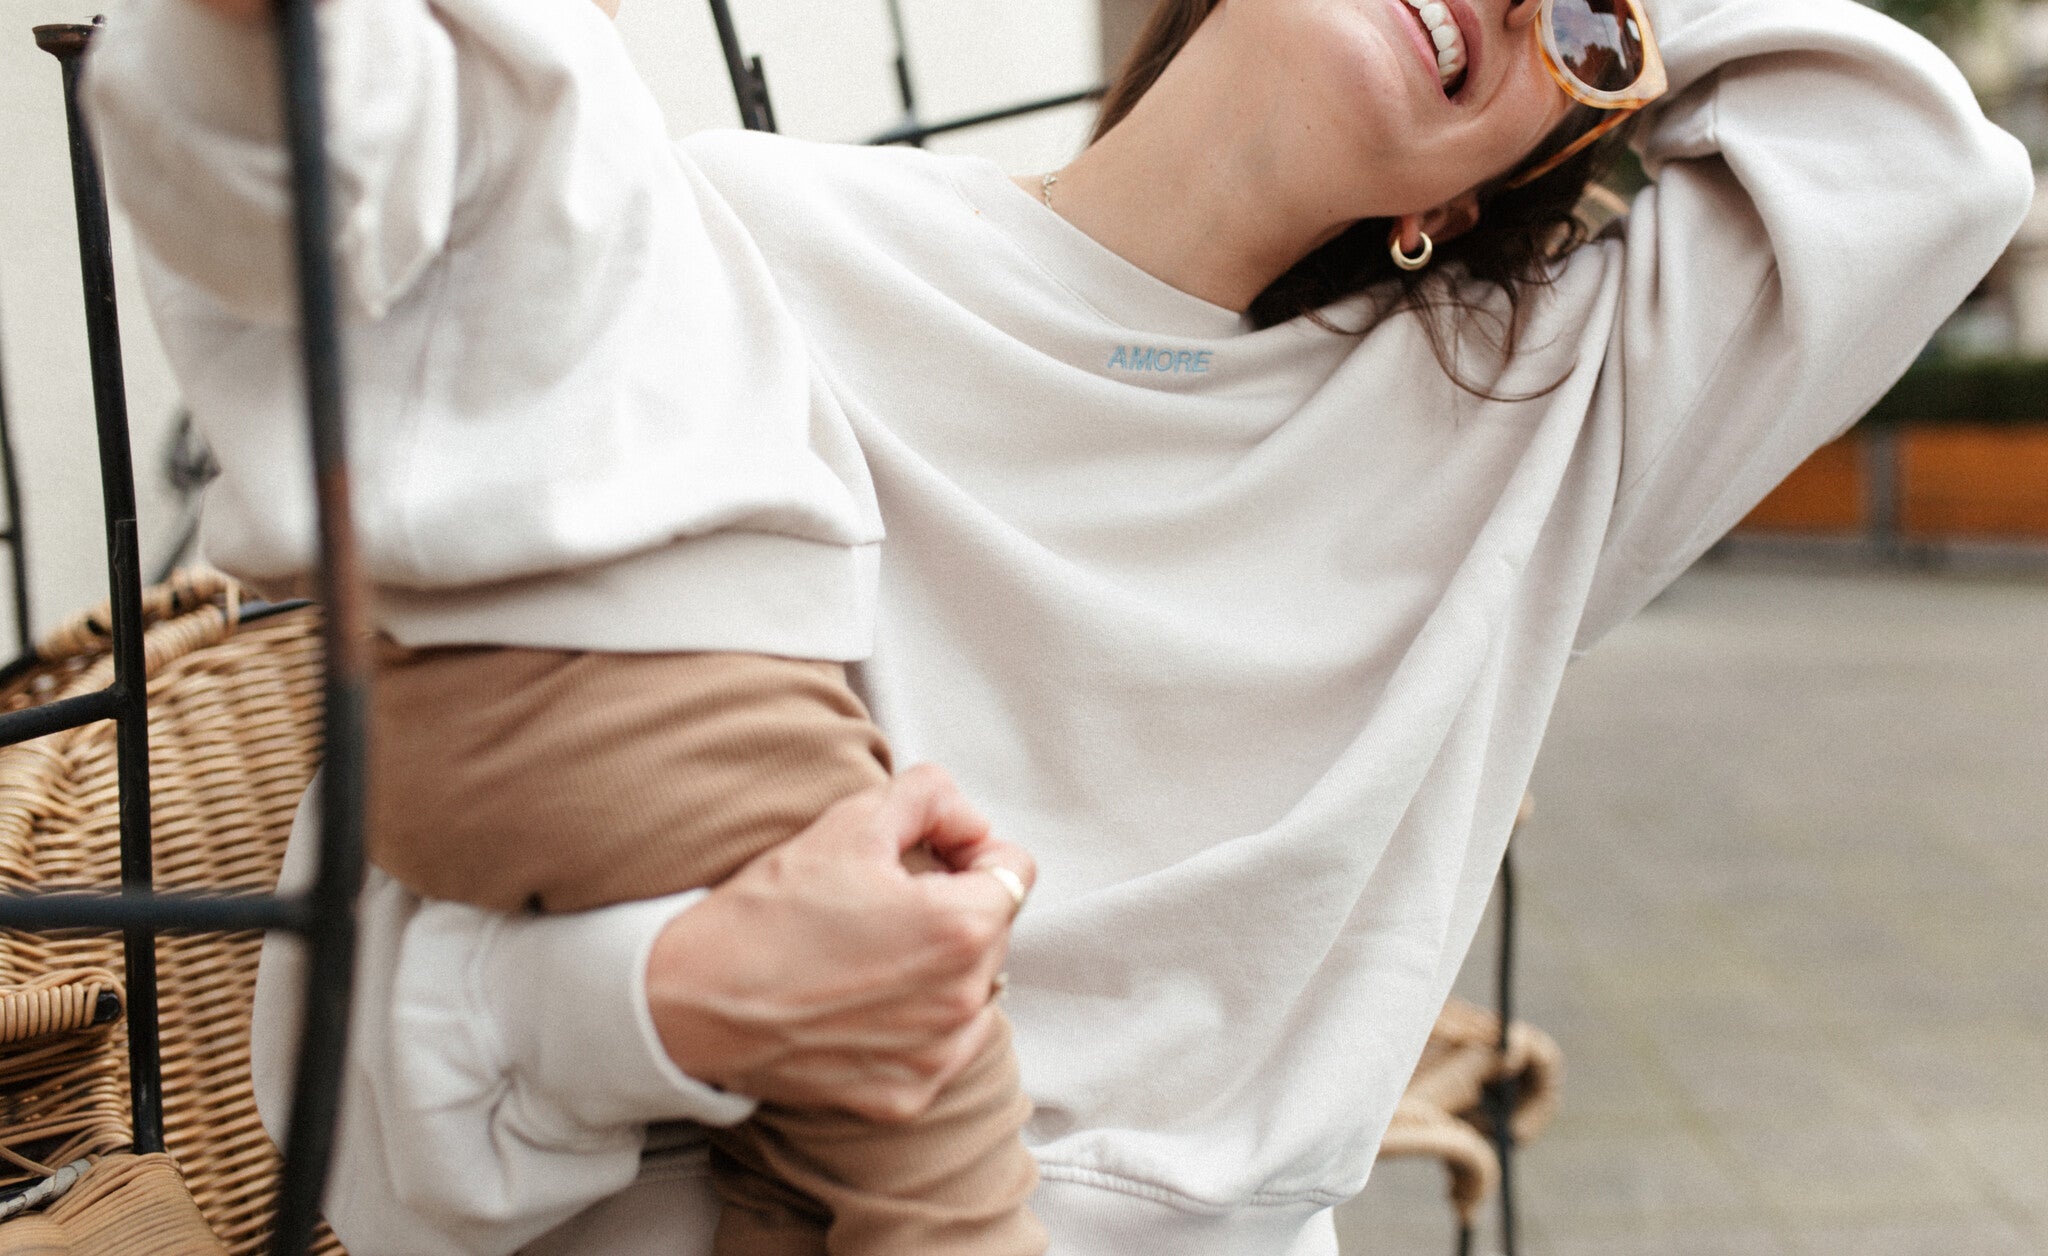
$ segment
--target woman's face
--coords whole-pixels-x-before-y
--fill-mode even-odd
[[[1219,14],[1259,44],[1259,61],[1288,76],[1289,124],[1314,155],[1296,158],[1324,170],[1325,191],[1358,217],[1422,214],[1518,167],[1565,116],[1572,104],[1542,64],[1532,32],[1540,0],[1431,0],[1420,10],[1407,0],[1227,0]]]

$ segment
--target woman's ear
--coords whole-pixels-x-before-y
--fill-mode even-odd
[[[1445,243],[1472,229],[1480,219],[1480,208],[1477,193],[1467,192],[1421,214],[1405,214],[1395,220],[1395,234],[1404,252],[1414,254],[1420,247],[1421,234],[1426,233],[1434,243]]]
[[[1440,243],[1454,239],[1475,227],[1480,219],[1480,204],[1476,193],[1468,191],[1451,200],[1424,213],[1419,220],[1420,229],[1428,233],[1433,240]]]

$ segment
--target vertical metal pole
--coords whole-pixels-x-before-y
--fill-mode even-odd
[[[356,901],[363,874],[362,840],[369,631],[351,515],[344,423],[342,351],[331,249],[331,217],[315,0],[278,0],[279,48],[293,208],[294,257],[298,287],[302,367],[319,513],[320,585],[326,665],[324,762],[320,804],[321,840],[317,881],[311,891],[305,1017],[285,1146],[285,1165],[270,1249],[277,1256],[297,1256],[311,1249],[337,1125],[353,977]]]
[[[1905,552],[1901,516],[1900,440],[1896,429],[1871,423],[1861,429],[1866,490],[1865,514],[1871,546],[1878,560],[1888,563],[1900,562]]]
[[[19,653],[25,653],[33,647],[30,596],[27,582],[26,536],[22,502],[13,453],[4,382],[4,370],[0,370],[0,493],[4,493],[8,522],[2,536],[8,546],[14,598],[13,615]],[[4,353],[0,353],[0,365],[4,365]]]
[[[1488,1086],[1486,1096],[1501,1173],[1499,1199],[1502,1250],[1506,1256],[1514,1256],[1518,1245],[1514,1192],[1514,1168],[1515,1142],[1511,1124],[1517,1100],[1517,1079],[1504,1076]],[[1516,884],[1512,844],[1504,853],[1499,879],[1501,898],[1501,922],[1497,971],[1497,1003],[1500,1019],[1500,1035],[1497,1047],[1501,1060],[1506,1058],[1514,1009],[1514,947],[1516,928]]]
[[[59,59],[62,68],[84,291],[111,576],[112,640],[117,704],[117,754],[122,882],[125,891],[148,891],[153,883],[146,693],[142,633],[139,542],[110,236],[104,187],[78,103],[79,71],[96,26],[59,25],[35,27],[37,45]],[[164,1148],[155,940],[151,929],[141,926],[124,931],[132,1110],[136,1152],[147,1154]]]
[[[887,0],[887,10],[896,47],[894,63],[900,100],[903,108],[903,120],[906,125],[914,127],[919,123],[916,95],[908,59],[908,43],[899,0]],[[914,143],[921,148],[924,142],[921,138]]]
[[[776,128],[760,58],[746,59],[727,0],[710,0],[711,12],[733,86],[743,126],[750,130],[774,132]]]
[[[755,124],[752,129],[773,133],[779,131],[766,81],[763,59],[758,53],[749,59],[748,66],[753,95],[753,106],[755,113]]]

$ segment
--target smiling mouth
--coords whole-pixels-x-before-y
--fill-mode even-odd
[[[1447,5],[1440,0],[1405,0],[1407,8],[1420,24],[1435,50],[1439,83],[1448,98],[1454,96],[1462,86],[1469,60],[1463,33]]]

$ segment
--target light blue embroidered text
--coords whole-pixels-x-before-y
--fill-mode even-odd
[[[1129,346],[1119,345],[1114,350],[1105,369],[1127,371],[1184,374],[1205,374],[1209,372],[1213,351],[1208,350],[1196,351],[1171,349],[1133,345]]]

